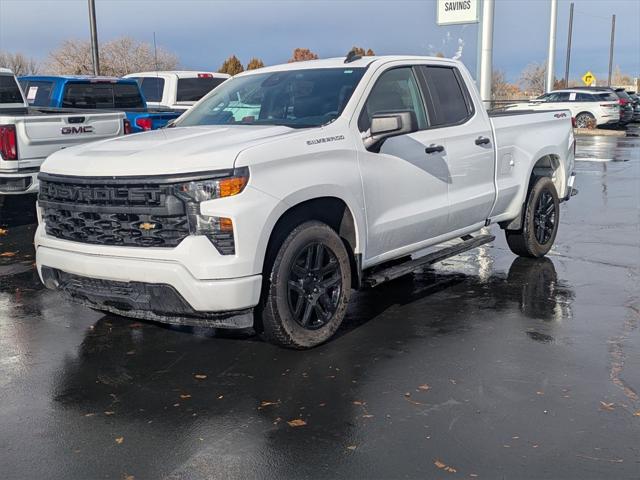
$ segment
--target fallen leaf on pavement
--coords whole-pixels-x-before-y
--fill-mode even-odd
[[[434,461],[434,465],[438,468],[448,472],[449,473],[456,473],[457,471],[456,469],[448,465],[437,459],[435,460]]]
[[[88,413],[84,415],[86,417],[90,417],[95,416],[95,413]]]
[[[194,378],[199,379],[206,379],[207,377],[207,375],[201,374],[194,374]]]
[[[351,402],[355,405],[361,406],[365,404],[364,402],[356,400],[356,401]]]
[[[349,450],[356,450],[357,446],[353,445],[351,445],[346,448]]]
[[[14,257],[16,254],[16,252],[2,252],[4,253],[0,253],[0,257]]]
[[[264,408],[268,406],[277,405],[281,402],[277,401],[266,401],[266,400],[261,402],[259,408]]]
[[[181,394],[180,397],[182,399],[187,399],[191,398],[191,395],[189,394]]]
[[[128,475],[124,474],[126,475],[122,478],[125,480],[135,480],[135,477],[132,475]]]
[[[614,403],[608,403],[601,401],[600,400],[601,409],[604,410],[609,411],[613,411],[614,409]]]
[[[124,437],[117,437],[115,440],[116,443],[118,444],[122,444],[124,440]]]
[[[430,389],[431,387],[427,384],[421,384],[423,385],[418,386],[418,390],[426,391]]]
[[[1,228],[0,229],[0,236],[6,235],[8,232],[8,230]]]
[[[294,419],[292,420],[287,422],[289,426],[294,427],[306,426],[306,422],[304,420],[300,419]]]
[[[371,414],[365,414],[361,416],[363,417],[361,418],[372,418],[375,416]]]
[[[113,415],[116,413],[113,411],[105,411],[104,414],[108,416]]]
[[[640,410],[636,411],[633,415],[634,416],[640,417]]]

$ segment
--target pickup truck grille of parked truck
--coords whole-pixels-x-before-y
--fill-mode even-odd
[[[199,202],[190,197],[188,191],[196,185],[219,182],[215,178],[236,180],[232,172],[217,173],[204,180],[200,178],[169,178],[165,177],[137,179],[77,179],[52,175],[41,174],[39,202],[47,234],[60,239],[92,244],[141,247],[175,247],[190,234],[205,234],[222,256],[235,254],[235,246],[232,221],[226,218],[200,216]]]

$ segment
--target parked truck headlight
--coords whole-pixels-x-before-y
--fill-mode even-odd
[[[235,248],[234,227],[232,219],[225,217],[203,215],[200,208],[200,202],[237,195],[243,191],[249,181],[249,171],[246,167],[234,170],[230,176],[214,179],[200,179],[182,183],[178,188],[179,195],[187,202],[187,214],[191,232],[195,235],[205,235],[222,255],[235,255]]]
[[[227,177],[216,179],[207,179],[190,181],[180,185],[179,189],[181,193],[188,197],[193,201],[198,203],[209,200],[237,195],[243,191],[249,180],[249,169],[245,167],[234,170],[233,174]]]

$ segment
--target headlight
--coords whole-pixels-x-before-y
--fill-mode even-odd
[[[243,191],[249,180],[249,169],[244,167],[234,170],[231,175],[215,179],[200,179],[178,184],[177,193],[187,204],[187,216],[192,234],[206,236],[222,255],[231,255],[235,254],[234,224],[231,218],[202,215],[199,203],[209,200],[237,195]]]
[[[249,179],[249,172],[248,168],[244,167],[234,170],[233,175],[217,179],[212,179],[196,180],[184,183],[179,186],[179,192],[192,201],[198,203],[209,200],[237,195],[243,191],[247,184]]]

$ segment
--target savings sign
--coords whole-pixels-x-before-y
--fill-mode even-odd
[[[437,5],[437,24],[441,26],[445,25],[475,23],[479,22],[478,17],[480,0],[438,0]]]

